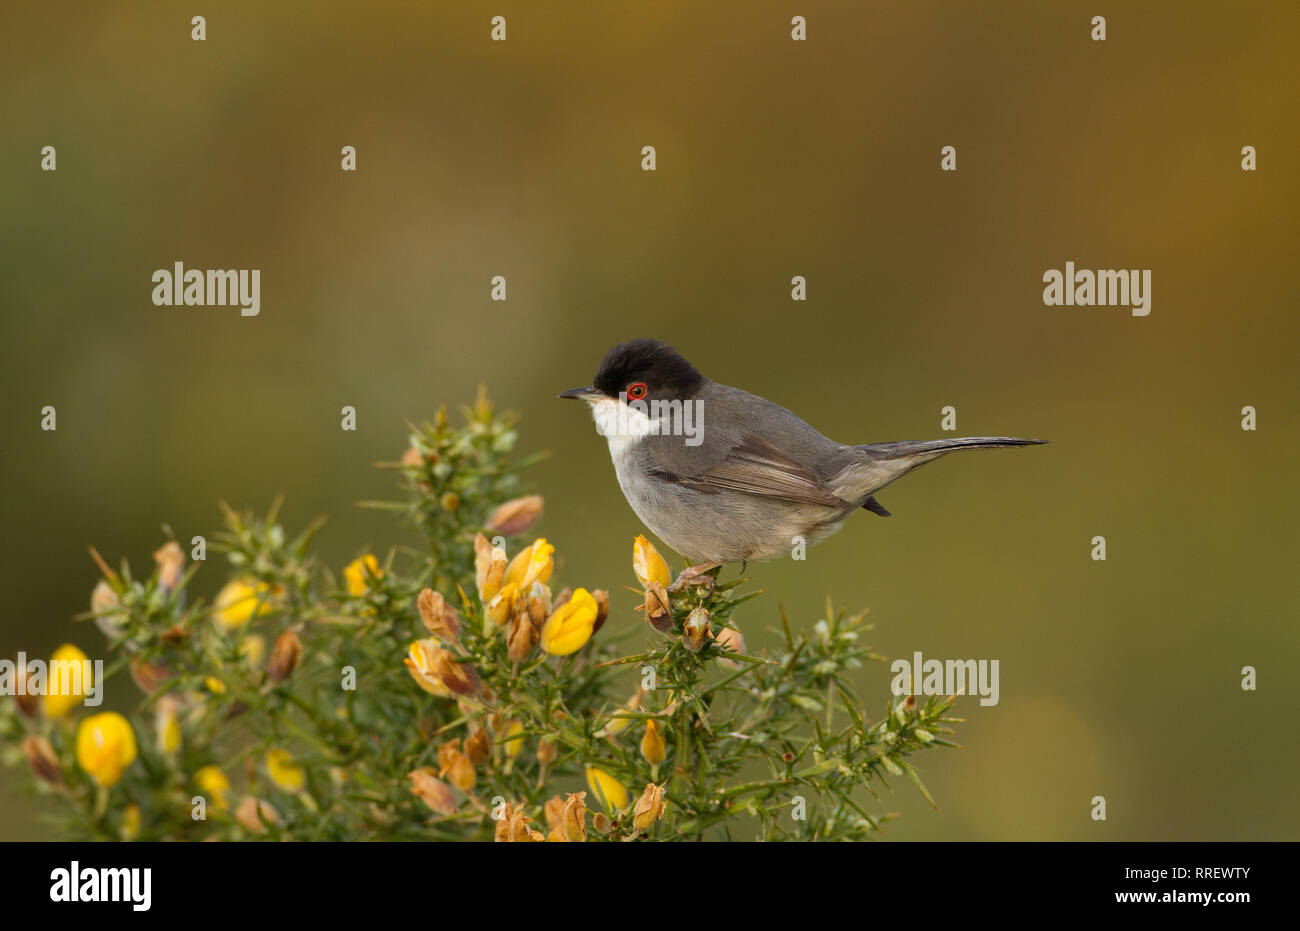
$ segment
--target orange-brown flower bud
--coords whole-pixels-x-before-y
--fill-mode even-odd
[[[545,840],[544,835],[527,827],[532,821],[525,815],[523,805],[516,806],[506,803],[502,818],[498,820],[494,832],[494,840],[500,842],[528,842]]]
[[[425,767],[414,770],[407,775],[410,780],[412,793],[418,797],[430,808],[439,814],[448,815],[455,814],[459,808],[459,804],[447,783],[438,778],[431,767]]]
[[[22,749],[31,769],[38,779],[52,785],[58,785],[63,782],[62,771],[50,741],[42,736],[27,735],[22,742]]]
[[[532,527],[541,516],[543,509],[543,498],[539,495],[528,495],[508,501],[498,507],[489,518],[485,528],[490,533],[511,536],[523,533]]]
[[[745,645],[743,637],[737,629],[730,627],[725,627],[720,630],[715,639],[718,646],[730,652],[745,653]],[[719,661],[726,667],[734,669],[739,668],[740,664],[734,660],[724,658]]]
[[[237,823],[247,831],[257,834],[268,834],[268,825],[279,825],[281,821],[278,811],[268,802],[249,795],[244,795],[236,808],[234,816]]]
[[[460,740],[455,740],[438,747],[438,757],[440,769],[439,775],[448,777],[455,786],[463,791],[467,792],[474,787],[476,780],[475,768],[466,754],[460,750]]]
[[[281,682],[289,677],[299,664],[303,650],[301,640],[295,631],[289,629],[280,633],[275,642],[270,659],[267,666],[267,675],[271,682]]]
[[[516,610],[510,626],[507,642],[509,659],[514,662],[522,662],[530,656],[539,638],[539,631],[532,621],[529,612],[525,610]]]
[[[458,642],[461,630],[461,620],[457,611],[449,605],[441,594],[425,587],[417,596],[417,607],[424,625],[435,637],[452,642]]]
[[[705,645],[711,635],[708,611],[703,606],[693,609],[684,624],[682,636],[682,643],[689,651],[698,653]]]
[[[19,711],[29,718],[35,718],[39,707],[38,696],[27,687],[28,673],[26,662],[21,665],[15,663],[14,699]]]
[[[561,826],[563,818],[563,814],[566,803],[566,799],[559,794],[547,800],[544,806],[544,813],[547,824],[549,828],[554,829]]]
[[[537,757],[539,762],[544,766],[549,766],[556,758],[558,754],[558,745],[553,741],[542,739],[538,741]]]
[[[607,619],[609,611],[609,597],[608,592],[602,589],[596,589],[591,592],[593,598],[596,602],[597,606],[597,616],[593,626],[593,634],[597,633],[604,625]]]
[[[666,634],[672,630],[673,622],[669,597],[663,585],[658,582],[652,582],[645,590],[644,608],[647,621],[657,630]]]
[[[491,754],[492,740],[485,728],[479,727],[465,740],[465,754],[473,765],[477,766],[489,761]]]
[[[535,582],[526,591],[521,594],[519,607],[526,609],[530,620],[535,628],[540,629],[552,611],[552,600],[549,587],[543,583]]]
[[[610,819],[602,812],[598,811],[592,814],[592,825],[593,829],[602,835],[608,834],[612,827]]]
[[[185,562],[185,556],[180,546],[173,539],[165,544],[153,553],[153,557],[157,565],[159,585],[163,591],[169,591],[174,588],[181,578]]]
[[[140,659],[133,659],[130,664],[130,675],[137,686],[148,695],[152,695],[173,675],[170,669],[162,663],[145,661]]]
[[[563,809],[560,827],[566,840],[570,842],[581,842],[586,840],[586,830],[585,821],[587,811],[585,805],[586,792],[572,793],[567,798]]]
[[[666,807],[662,799],[664,791],[663,787],[648,783],[643,793],[636,803],[633,813],[633,825],[637,831],[647,831],[655,821],[663,817]]]
[[[458,662],[450,652],[444,649],[439,648],[434,651],[432,658],[432,671],[449,690],[458,695],[469,696],[477,696],[481,691],[481,682],[473,666],[466,662]]]

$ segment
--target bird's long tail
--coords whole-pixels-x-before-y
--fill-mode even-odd
[[[997,448],[1044,444],[1044,440],[1009,437],[982,436],[925,441],[911,441],[864,444],[854,448],[865,454],[861,460],[847,468],[839,477],[834,491],[846,500],[861,501],[861,506],[883,516],[889,513],[871,495],[903,475],[920,466],[953,451],[964,449]]]
[[[925,441],[908,441],[867,444],[857,447],[872,454],[876,458],[886,460],[902,459],[914,456],[934,456],[960,449],[1012,447],[1045,444],[1044,440],[1009,437],[981,436]]]

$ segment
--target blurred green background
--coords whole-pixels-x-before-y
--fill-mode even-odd
[[[605,447],[585,412],[555,393],[587,382],[610,344],[640,334],[669,339],[711,377],[774,398],[841,442],[939,438],[940,408],[956,405],[959,432],[1048,437],[1043,449],[959,454],[906,478],[879,496],[894,517],[859,516],[804,561],[750,566],[767,595],[748,609],[750,647],[771,643],[778,603],[807,625],[825,602],[870,608],[880,653],[1001,660],[1001,705],[962,701],[961,750],[926,753],[916,762],[943,811],[936,815],[905,782],[884,806],[906,816],[888,832],[900,839],[1297,839],[1297,675],[1297,337],[1298,6],[1290,3],[720,3],[493,3],[5,4],[0,13],[0,187],[3,191],[0,358],[3,386],[0,654],[44,655],[70,638],[96,656],[100,633],[72,622],[97,578],[86,545],[144,571],[166,521],[183,540],[218,528],[218,499],[260,508],[284,491],[289,529],[327,512],[320,551],[337,568],[360,549],[411,541],[413,532],[352,503],[390,493],[393,476],[369,465],[401,453],[405,427],[488,386],[498,404],[522,412],[522,449],[555,451],[531,476],[548,501],[540,531],[559,547],[565,576],[615,590],[631,580],[631,538],[642,529],[619,492]],[[197,268],[261,268],[262,312],[152,306],[150,274],[178,260]],[[1152,269],[1152,312],[1043,306],[1041,275],[1070,259],[1082,267]],[[0,775],[0,839],[46,836]],[[881,663],[858,678],[873,717],[883,708],[891,674]],[[223,580],[219,557],[195,581],[210,596]],[[137,698],[122,676],[110,683],[109,704]],[[488,42],[490,16],[508,17],[508,41]],[[508,302],[489,301],[491,276],[508,277]],[[790,302],[791,276],[807,276],[808,303]],[[957,146],[958,172],[939,171],[941,146]],[[790,41],[792,14],[808,17],[808,42]],[[1108,40],[1090,41],[1090,17],[1108,15]],[[58,171],[39,171],[41,146],[57,146]],[[641,146],[657,146],[658,172],[640,171]],[[342,405],[358,408],[358,432],[339,430]],[[38,429],[44,404],[57,406],[58,432]],[[207,41],[190,41],[190,16],[207,16]],[[340,171],[341,146],[357,147],[358,172]],[[1258,148],[1259,171],[1240,170],[1241,146]],[[1109,821],[1089,820],[1092,796],[1107,797]],[[1245,664],[1259,668],[1259,692],[1239,688]],[[1239,429],[1245,404],[1259,409],[1258,432]],[[1107,536],[1108,561],[1089,559],[1095,534]],[[624,604],[610,623],[642,623]]]

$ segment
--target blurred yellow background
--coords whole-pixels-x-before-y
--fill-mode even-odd
[[[369,465],[401,453],[404,423],[472,398],[479,383],[523,417],[521,449],[555,451],[531,476],[548,503],[540,531],[558,546],[566,576],[616,591],[630,576],[631,538],[642,529],[619,492],[604,444],[583,409],[554,395],[588,381],[609,345],[640,334],[668,339],[712,378],[773,398],[841,442],[940,438],[940,408],[955,405],[959,433],[1047,437],[1047,448],[956,454],[882,492],[889,520],[864,513],[802,561],[750,566],[767,595],[746,609],[750,647],[772,644],[778,604],[809,625],[826,600],[872,611],[875,649],[890,656],[999,659],[1001,704],[959,702],[961,751],[927,752],[916,761],[942,812],[936,815],[904,781],[883,807],[905,813],[888,835],[900,839],[1296,839],[1297,704],[1297,429],[1298,6],[1290,3],[832,3],[225,3],[191,11],[168,4],[6,4],[0,14],[4,274],[0,278],[2,655],[44,655],[71,638],[94,656],[104,642],[92,625],[73,625],[97,576],[86,545],[145,571],[166,521],[182,540],[218,529],[218,500],[261,508],[282,491],[289,530],[327,512],[320,553],[337,568],[367,543],[381,551],[414,535],[352,502],[389,494],[393,477]],[[262,312],[152,306],[150,274],[178,260],[193,268],[261,268]],[[1080,267],[1152,269],[1152,312],[1043,306],[1041,274],[1070,259]],[[48,836],[8,772],[0,778],[0,839]],[[872,717],[883,709],[891,674],[879,663],[857,679]],[[210,597],[223,579],[219,556],[194,583]],[[109,683],[110,706],[138,698],[125,675]],[[507,16],[508,41],[489,42],[490,17]],[[807,276],[808,302],[790,302],[791,276]],[[957,146],[958,171],[939,171],[941,146]],[[808,18],[808,42],[790,41],[792,14]],[[493,275],[508,277],[508,302],[488,299]],[[357,407],[359,431],[339,430],[341,406]],[[57,146],[58,171],[38,170],[43,145]],[[641,146],[657,146],[658,171],[641,172]],[[358,172],[340,171],[341,146],[356,146]],[[44,404],[58,408],[58,431],[38,429]],[[1241,171],[1241,146],[1257,147],[1259,171]],[[207,41],[190,41],[193,14],[207,15]],[[1259,431],[1242,432],[1239,410],[1257,407]],[[1088,38],[1095,14],[1108,15],[1106,42]],[[1089,819],[1092,796],[1107,797],[1108,821]],[[1259,691],[1239,688],[1246,664],[1259,668]],[[628,596],[610,624],[637,625]],[[1107,562],[1089,559],[1096,534],[1107,536]]]

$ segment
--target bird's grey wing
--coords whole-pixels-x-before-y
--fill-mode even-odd
[[[812,504],[836,508],[850,508],[850,504],[827,489],[816,473],[754,434],[743,434],[720,460],[697,471],[688,471],[686,457],[666,455],[670,447],[645,442],[647,472],[655,479],[710,494],[729,491],[799,503]]]

